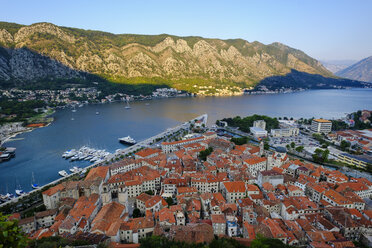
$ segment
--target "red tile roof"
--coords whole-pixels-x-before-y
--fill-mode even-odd
[[[150,148],[146,148],[134,154],[136,155],[143,158],[147,158],[147,157],[152,155],[155,154],[160,153],[163,151],[160,149],[154,149]]]
[[[88,174],[85,179],[85,181],[92,180],[98,178],[98,177],[102,179],[102,180],[106,178],[109,168],[108,166],[97,166],[99,167],[92,168],[90,169]]]
[[[238,192],[245,192],[246,190],[245,183],[241,181],[237,181],[233,182],[223,182],[224,185],[226,189],[229,193]]]
[[[46,195],[51,196],[63,190],[64,190],[64,186],[62,184],[58,184],[58,185],[52,187],[42,193],[42,194]]]

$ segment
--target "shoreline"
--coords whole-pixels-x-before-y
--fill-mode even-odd
[[[128,102],[139,102],[148,101],[161,100],[171,98],[195,98],[199,97],[203,98],[208,97],[222,97],[220,98],[229,97],[235,97],[251,95],[271,95],[288,94],[316,90],[336,90],[359,89],[367,89],[371,90],[372,88],[364,87],[366,88],[347,88],[341,89],[335,88],[337,89],[306,89],[294,90],[286,92],[264,92],[256,91],[244,92],[244,90],[241,94],[231,95],[199,95],[196,93],[188,93],[191,95],[185,95],[166,97],[154,97],[147,99],[135,99]],[[54,120],[48,122],[45,126],[39,127],[35,127],[22,131],[17,132],[10,135],[0,142],[0,146],[4,145],[7,142],[12,141],[10,140],[20,134],[30,132],[35,129],[49,126]],[[63,109],[68,108],[72,106],[72,103],[67,105],[54,107],[52,112],[44,116],[44,118],[53,114],[59,109]],[[113,101],[90,103],[83,104],[85,105],[106,104],[120,102],[126,102],[122,100],[113,100]]]
[[[25,127],[25,130],[20,131],[13,133],[8,136],[3,140],[0,142],[0,146],[2,146],[6,143],[12,141],[11,139],[16,137],[16,136],[24,133],[31,132],[36,129],[46,127],[50,125],[54,120],[54,118],[52,121],[46,122],[48,123],[44,126],[36,127]],[[42,117],[44,117],[45,118],[55,113],[56,111],[54,108],[53,111],[50,113]],[[6,124],[11,124],[12,122],[8,123]]]
[[[138,149],[142,149],[148,146],[158,138],[163,137],[170,133],[174,133],[182,129],[189,128],[190,125],[189,122],[183,122],[173,127],[167,128],[167,129],[131,146],[121,149],[119,149],[114,153],[107,157],[104,161],[96,162],[83,168],[87,170],[95,167],[102,166],[106,166],[111,162],[116,161],[116,158],[130,154],[137,151]],[[64,181],[68,181],[72,177],[80,174],[82,172],[77,172],[66,175],[66,177],[61,177],[44,185],[41,185],[40,188],[34,189],[28,192],[23,195],[13,198],[6,202],[0,204],[0,208],[7,206],[9,204],[16,203],[28,197],[34,193],[44,191],[47,187],[55,185]],[[204,114],[191,119],[190,121],[197,119],[198,120],[205,118],[209,118],[207,114]]]

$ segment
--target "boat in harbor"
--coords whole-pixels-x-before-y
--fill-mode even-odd
[[[68,173],[64,170],[62,170],[58,172],[59,175],[63,177],[69,176],[68,175]]]
[[[81,171],[82,170],[78,167],[74,166],[75,167],[68,169],[73,173],[77,173]]]
[[[82,146],[81,148],[76,150],[74,149],[69,150],[63,153],[62,156],[63,158],[70,159],[71,162],[79,160],[87,160],[85,161],[95,162],[101,159],[105,159],[110,153],[105,150],[101,150],[92,148],[86,146]]]
[[[32,172],[32,173],[31,187],[34,189],[37,189],[41,187],[36,183],[35,184],[34,172]]]
[[[25,194],[25,192],[21,189],[16,189],[15,191],[16,195],[21,196]]]
[[[4,196],[9,200],[10,200],[14,198],[14,195],[10,193],[8,193]]]
[[[137,143],[135,139],[131,138],[132,137],[129,136],[125,137],[119,138],[119,142],[123,144],[129,145],[133,145]]]
[[[67,159],[72,157],[76,155],[77,153],[75,149],[70,149],[72,150],[69,150],[63,153],[62,157]]]

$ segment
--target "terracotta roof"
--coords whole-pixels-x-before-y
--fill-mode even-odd
[[[162,205],[165,206],[167,205],[165,201],[161,196],[157,195],[156,195],[154,196],[153,196],[145,202],[145,204],[146,208],[150,208],[157,204],[157,203],[162,202]]]
[[[120,230],[129,230],[136,231],[139,229],[151,228],[154,227],[154,222],[152,218],[142,217],[138,218],[134,218],[122,223],[120,227]]]
[[[174,239],[175,241],[191,243],[210,243],[214,238],[213,229],[211,225],[204,223],[190,223],[186,226],[179,226],[173,225],[168,233],[170,239]]]
[[[112,202],[103,206],[96,216],[92,222],[91,227],[92,225],[91,232],[98,231],[105,233],[110,229],[111,225],[115,223],[122,215],[125,210],[125,206],[122,205],[116,202]],[[115,226],[116,224],[117,230],[119,227],[117,223],[116,222]]]
[[[285,231],[280,227],[278,223],[271,219],[266,219],[261,222],[269,228],[274,239],[275,238],[287,238],[287,235]]]
[[[136,197],[136,201],[137,200],[144,202],[144,203],[148,200],[152,198],[152,196],[146,193],[141,193],[140,195]]]
[[[259,190],[258,186],[251,184],[246,184],[246,190],[249,191],[256,191],[260,192],[260,188]]]
[[[254,202],[249,198],[242,198],[244,199],[238,199],[237,201],[237,205],[238,203],[239,207],[253,207]]]
[[[297,190],[302,191],[304,191],[302,189],[294,185],[290,185],[287,187],[288,191],[294,192],[292,191],[299,191]]]
[[[32,217],[24,218],[25,219],[20,219],[18,223],[20,225],[22,225],[34,222],[35,220],[33,216]]]
[[[265,157],[251,156],[253,157],[244,160],[244,162],[250,165],[252,165],[264,162],[268,159]]]
[[[150,148],[146,148],[142,150],[134,154],[143,158],[145,158],[154,154],[160,153],[163,151],[160,149],[154,149]]]
[[[176,222],[176,218],[175,220],[174,214],[171,210],[167,208],[164,208],[159,211],[159,221],[162,222],[167,222],[173,224],[177,223]]]
[[[266,191],[274,191],[275,188],[274,187],[271,183],[267,182],[266,182],[262,184],[262,188]]]
[[[194,187],[177,187],[178,194],[193,193],[195,193],[199,191]]]
[[[360,182],[347,182],[339,185],[336,189],[337,192],[341,192],[347,190],[348,188],[354,191],[364,191],[369,190],[369,187],[364,184]]]
[[[8,220],[18,219],[19,221],[21,218],[21,217],[20,213],[15,213],[11,214],[8,218]]]
[[[254,226],[248,223],[249,222],[244,222],[243,225],[245,229],[247,232],[248,238],[247,236],[248,240],[252,241],[256,238],[255,229],[254,231]]]
[[[315,248],[331,248],[333,247],[329,245],[324,242],[310,242],[310,247]]]
[[[226,201],[226,200],[220,192],[216,193],[213,193],[213,199],[219,203],[219,204],[221,203],[225,203]]]
[[[111,248],[139,248],[140,246],[140,244],[124,244],[113,242],[111,242],[109,246]]]
[[[324,195],[325,196],[332,200],[336,203],[340,205],[348,204],[352,203],[350,201],[343,196],[337,192],[331,189],[325,192]]]
[[[96,178],[101,178],[102,180],[105,179],[108,172],[109,168],[108,166],[99,166],[90,169],[88,174],[84,180],[86,181],[95,179]]]
[[[49,216],[56,215],[58,211],[56,210],[58,209],[49,209],[51,210],[47,210],[40,212],[35,213],[35,218],[43,218]]]
[[[229,193],[238,192],[245,192],[246,190],[245,183],[241,181],[236,181],[232,182],[223,182],[224,185],[226,189]]]
[[[46,195],[51,196],[63,190],[64,190],[64,186],[62,184],[58,184],[58,185],[52,187],[42,193],[42,194]]]
[[[97,207],[97,205],[95,205],[99,198],[99,194],[92,194],[89,198],[84,196],[80,197],[77,201],[74,206],[70,211],[68,216],[65,220],[69,217],[73,217],[76,223],[79,219],[80,219],[84,217],[89,218]]]
[[[322,123],[331,123],[331,121],[323,119],[316,119],[312,120],[314,121]]]

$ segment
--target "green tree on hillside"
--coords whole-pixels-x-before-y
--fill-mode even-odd
[[[23,233],[21,229],[18,225],[18,220],[15,219],[11,220],[8,219],[8,216],[4,216],[0,211],[0,248],[12,247],[16,248],[21,247],[26,247],[28,243],[28,239],[26,237]]]

